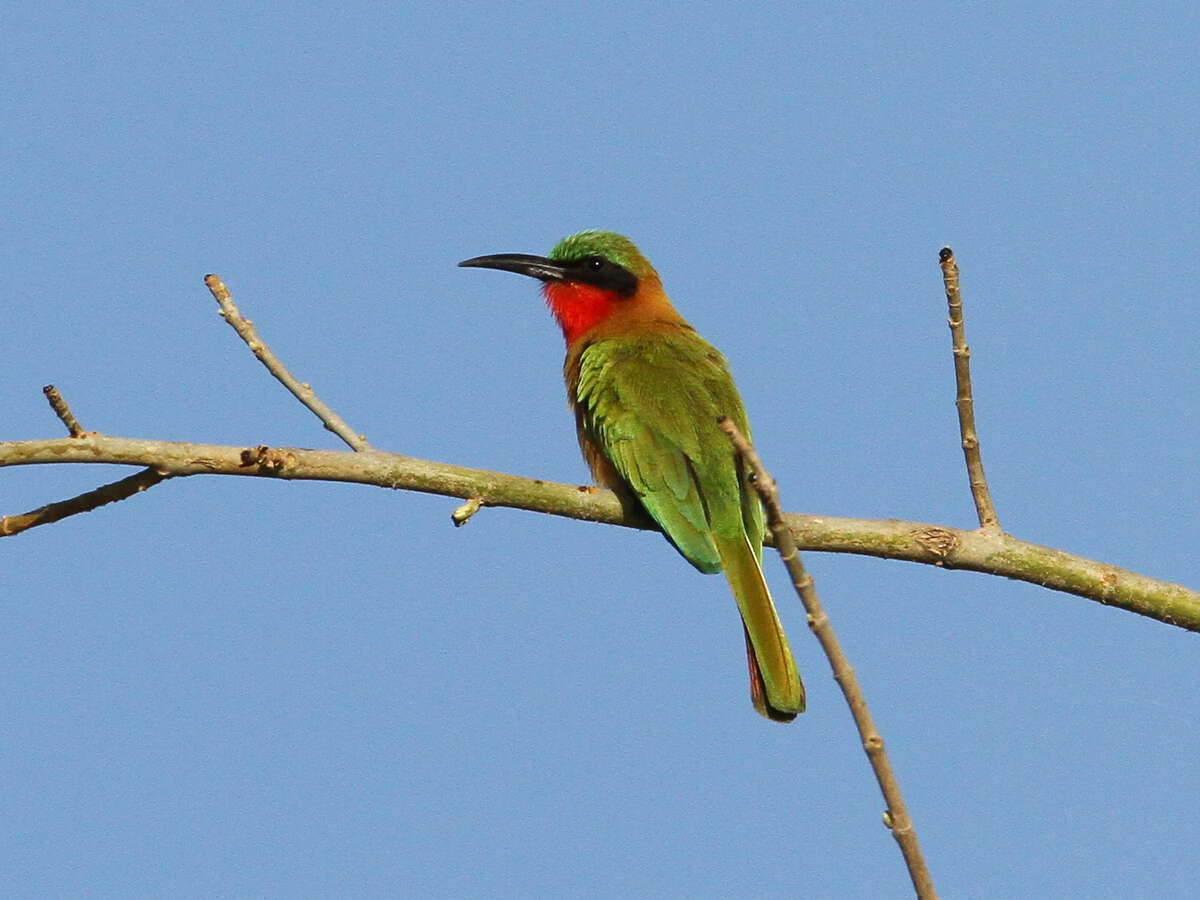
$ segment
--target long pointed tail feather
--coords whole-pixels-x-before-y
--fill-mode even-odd
[[[752,702],[759,713],[775,721],[790,721],[805,709],[805,693],[793,657],[762,572],[758,559],[746,536],[730,539],[714,536],[723,567],[738,605],[744,625]]]

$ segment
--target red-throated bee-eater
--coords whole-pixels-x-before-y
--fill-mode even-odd
[[[546,301],[563,332],[567,347],[564,371],[569,403],[575,414],[580,447],[596,481],[639,503],[683,556],[702,573],[724,571],[738,605],[744,627],[752,700],[757,712],[776,721],[790,721],[805,708],[805,692],[761,569],[764,514],[746,466],[717,423],[725,415],[748,437],[747,416],[723,356],[694,330],[670,303],[655,269],[628,238],[611,232],[589,230],[561,240],[546,257],[524,254],[477,256],[458,265],[512,271],[541,280]]]

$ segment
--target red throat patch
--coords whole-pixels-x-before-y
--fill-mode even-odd
[[[617,304],[628,302],[613,291],[578,282],[548,282],[543,285],[543,292],[550,310],[559,323],[568,346],[572,345],[577,338],[608,317]]]

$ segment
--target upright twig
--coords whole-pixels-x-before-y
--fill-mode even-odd
[[[874,723],[854,671],[840,646],[827,615],[819,601],[813,580],[806,571],[781,506],[777,487],[752,445],[728,418],[721,418],[720,425],[755,474],[754,483],[765,507],[768,525],[775,539],[775,545],[792,578],[793,585],[807,612],[809,624],[827,657],[852,714],[887,807],[883,819],[899,845],[918,897],[923,900],[937,897],[915,831],[881,737]]]
[[[319,399],[308,383],[299,382],[264,343],[251,321],[243,317],[235,303],[230,292],[216,274],[205,275],[205,283],[221,308],[221,315],[233,328],[272,375],[324,423],[325,428],[335,434],[354,450],[361,451],[372,449],[365,437],[355,431],[337,414]]]
[[[957,390],[956,399],[961,439],[970,485],[981,529],[999,531],[999,523],[986,481],[975,422],[970,371],[970,349],[966,342],[958,267],[951,248],[945,246],[939,254],[949,311],[948,322],[952,336],[952,344]]]

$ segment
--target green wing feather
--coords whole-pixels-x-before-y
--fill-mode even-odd
[[[702,572],[720,572],[720,558],[712,538],[714,523],[733,534],[742,532],[741,495],[732,447],[716,425],[716,418],[727,414],[742,428],[746,428],[745,412],[720,354],[693,332],[677,327],[665,335],[657,332],[645,337],[603,339],[591,344],[582,352],[575,400],[583,432],[597,444],[682,554]],[[761,544],[761,515],[758,511],[756,522],[749,523]]]
[[[762,510],[732,446],[716,421],[726,415],[748,436],[746,413],[722,355],[687,326],[664,323],[643,335],[596,340],[581,351],[574,400],[582,434],[600,449],[680,553],[703,573],[726,572],[746,626],[753,693],[758,711],[773,718],[792,719],[804,706],[803,688],[759,566],[764,525]],[[765,700],[754,689],[756,683],[765,689]]]

